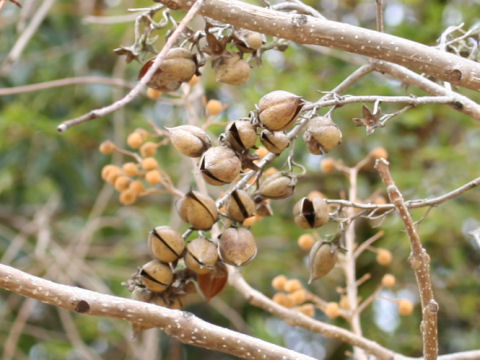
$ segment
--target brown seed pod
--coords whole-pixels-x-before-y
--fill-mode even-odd
[[[147,288],[153,292],[162,292],[166,290],[170,285],[173,281],[173,273],[168,265],[164,264],[157,260],[152,260],[143,266],[140,272],[141,278],[143,283]]]
[[[196,126],[190,125],[183,125],[171,128],[167,128],[169,137],[172,144],[179,152],[187,156],[192,157],[200,157],[211,145],[211,141],[209,137],[206,132],[202,129]]]
[[[288,147],[290,142],[286,134],[282,132],[278,131],[272,132],[268,130],[263,130],[260,135],[260,139],[263,145],[271,152],[279,155],[282,151]]]
[[[156,226],[150,233],[148,237],[148,246],[154,256],[159,260],[166,263],[170,263],[175,261],[181,257],[185,248],[185,242],[180,233],[168,226]]]
[[[244,228],[240,228],[230,227],[221,234],[219,238],[219,250],[221,259],[224,263],[236,266],[240,266],[244,265],[253,259],[257,252],[257,248],[254,237],[250,231]]]
[[[243,222],[247,218],[253,216],[255,213],[255,204],[246,191],[242,190],[234,190],[226,202],[226,207],[228,215],[234,220],[239,222]]]
[[[249,80],[251,70],[249,64],[245,60],[241,59],[238,54],[230,54],[222,57],[219,63],[216,67],[216,80],[219,82],[225,83],[233,85],[241,85],[245,83]]]
[[[311,199],[304,197],[298,201],[295,205],[293,209],[294,220],[296,224],[303,228],[309,229],[310,228],[316,228],[321,226],[328,222],[329,218],[328,206],[324,198],[317,196]]]
[[[191,241],[187,246],[187,251],[185,257],[185,265],[194,272],[198,274],[205,274],[209,272],[213,269],[218,258],[218,252],[217,245],[211,241],[205,238],[201,237]]]
[[[199,287],[204,295],[207,301],[208,301],[222,291],[226,284],[228,279],[228,271],[225,265],[219,260],[215,265],[214,269],[206,274],[197,274],[197,280]]]
[[[283,199],[288,197],[292,195],[294,191],[297,180],[295,176],[291,174],[281,172],[277,172],[270,176],[265,179],[260,185],[259,190],[259,194],[267,198],[276,199]]]
[[[313,246],[309,254],[310,276],[309,280],[309,284],[313,281],[326,275],[332,270],[336,263],[337,259],[337,246],[329,242],[321,241],[317,241]]]
[[[197,65],[192,52],[183,48],[174,48],[169,50],[163,62],[155,73],[152,78],[147,84],[148,87],[161,91],[174,91],[178,89],[183,81],[188,81],[197,71]],[[142,78],[154,62],[155,58],[152,58],[146,62],[140,70],[138,78]]]
[[[196,191],[191,190],[181,199],[176,202],[176,208],[181,218],[185,221],[191,224],[193,228],[200,230],[209,230],[218,219],[218,215],[215,203],[213,199]]]
[[[299,114],[304,103],[301,97],[289,92],[281,90],[277,90],[264,95],[260,100],[258,106],[258,117],[263,126],[269,130],[274,131],[285,130],[292,126]]]
[[[309,151],[314,154],[323,154],[327,153],[341,143],[342,137],[342,132],[330,118],[326,117],[315,117],[309,121],[308,127],[304,133],[303,138],[307,145]]]
[[[241,29],[234,31],[232,36],[237,47],[240,51],[245,52],[253,52],[261,47],[265,41],[265,35],[257,32]]]
[[[212,185],[223,185],[231,182],[239,175],[241,168],[241,161],[235,154],[233,150],[225,146],[219,146],[211,148],[206,151],[200,161],[200,169],[206,182]]]
[[[226,134],[226,139],[232,148],[237,151],[242,151],[253,147],[256,143],[257,135],[255,130],[255,126],[248,121],[244,120],[238,120],[229,124],[226,129],[225,136]]]

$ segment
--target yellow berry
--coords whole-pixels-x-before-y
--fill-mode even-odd
[[[188,83],[190,87],[192,87],[196,85],[199,81],[199,77],[197,75],[193,75],[189,81]]]
[[[126,162],[128,163],[124,163],[122,167],[126,175],[132,177],[138,175],[138,165],[132,162]]]
[[[303,250],[307,251],[310,250],[313,245],[315,241],[312,235],[308,234],[304,234],[299,237],[297,242],[299,247]]]
[[[142,128],[138,128],[136,129],[135,129],[134,133],[136,133],[141,136],[142,140],[142,142],[146,140],[150,134],[146,129]]]
[[[399,299],[398,301],[397,299],[397,304],[399,313],[403,316],[407,316],[411,314],[413,312],[414,306],[412,302],[410,300],[406,299]]]
[[[160,172],[157,170],[150,170],[152,171],[148,171],[145,175],[145,180],[152,186],[154,186],[160,183],[161,183],[162,179]]]
[[[136,195],[132,190],[128,189],[129,190],[122,191],[119,198],[120,202],[125,205],[129,205],[134,203],[136,199]]]
[[[273,301],[280,305],[285,306],[285,305],[287,302],[287,297],[285,293],[275,293],[273,297],[272,298]]]
[[[263,172],[263,176],[267,177],[274,174],[278,172],[277,168],[271,167],[269,168],[265,171]]]
[[[382,279],[382,285],[386,287],[391,287],[395,286],[395,284],[396,280],[394,275],[390,274],[385,274]]]
[[[387,159],[388,158],[388,154],[385,148],[381,147],[379,147],[372,149],[370,152],[370,156],[376,159],[383,158]]]
[[[334,171],[336,166],[336,163],[334,159],[330,158],[324,158],[321,163],[321,170],[326,173],[330,173]]]
[[[385,266],[391,263],[392,259],[392,255],[390,251],[386,249],[378,249],[377,251],[377,255],[376,260],[379,264]]]
[[[256,150],[255,149],[255,154],[259,156],[260,160],[261,159],[266,156],[269,152],[265,147],[262,146],[260,147]]]
[[[123,174],[122,170],[117,166],[116,166],[110,170],[106,176],[105,180],[109,183],[113,185],[117,179],[117,178]]]
[[[214,99],[212,99],[208,101],[205,107],[206,107],[207,112],[211,115],[215,116],[222,112],[223,111],[223,107],[222,103],[218,100]]]
[[[140,195],[145,189],[143,184],[142,181],[138,180],[134,180],[136,181],[132,181],[129,186],[129,190],[133,191],[134,192],[136,196]]]
[[[298,279],[290,279],[292,280],[287,280],[284,287],[284,290],[290,293],[298,290],[303,288],[302,284],[301,283]]]
[[[142,161],[141,165],[144,170],[149,171],[153,170],[158,168],[158,164],[156,160],[152,157],[147,157]]]
[[[99,147],[99,151],[104,154],[110,154],[115,150],[115,146],[114,143],[109,140],[105,140],[107,141],[102,142]]]
[[[293,292],[288,295],[292,300],[295,305],[303,304],[306,301],[307,297],[307,292],[306,290],[302,288]]]
[[[142,157],[149,157],[155,155],[157,147],[157,144],[156,144],[152,142],[145,142],[140,148],[140,153]]]
[[[114,185],[116,190],[121,192],[122,191],[126,190],[129,186],[131,181],[129,177],[122,175],[123,176],[119,176],[115,181]]]
[[[143,142],[142,136],[138,133],[136,132],[132,132],[127,138],[127,143],[131,148],[136,149],[140,147]]]
[[[334,302],[331,302],[327,303],[325,310],[326,315],[331,318],[335,318],[338,317],[340,312],[338,303]]]
[[[296,310],[302,313],[307,316],[312,317],[314,317],[315,313],[315,308],[313,304],[304,304],[304,305],[297,307]]]
[[[163,94],[162,92],[156,89],[152,88],[149,87],[147,90],[147,95],[150,99],[155,100],[159,99]]]
[[[342,295],[340,299],[340,300],[339,304],[342,309],[349,310],[350,308],[350,303],[348,297],[349,296]]]
[[[101,174],[102,179],[107,180],[108,176],[112,171],[117,171],[114,169],[120,169],[115,165],[111,164],[107,164],[109,165],[105,165],[102,169]]]
[[[273,288],[280,291],[284,290],[285,284],[287,282],[287,278],[283,275],[278,275],[272,279],[272,283],[271,284]]]

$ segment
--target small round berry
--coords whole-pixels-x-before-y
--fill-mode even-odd
[[[403,316],[407,316],[411,314],[413,312],[414,306],[412,302],[410,300],[406,299],[399,299],[398,301],[397,299],[397,304],[399,313]]]
[[[107,141],[102,142],[99,147],[99,151],[104,154],[110,154],[115,150],[115,146],[113,142],[109,140],[105,140]]]
[[[265,147],[261,146],[256,150],[255,149],[255,154],[259,156],[260,160],[261,159],[266,156],[269,152]]]
[[[395,284],[396,280],[394,275],[390,274],[385,274],[382,279],[382,285],[385,287],[391,287],[395,286]]]
[[[152,88],[149,87],[147,90],[147,96],[152,100],[158,100],[163,94],[162,92],[156,89]]]
[[[118,166],[111,164],[107,164],[109,165],[105,165],[102,169],[101,174],[102,179],[107,180],[108,177],[112,171],[117,171],[116,169],[120,170],[118,167]]]
[[[285,285],[287,281],[287,278],[283,275],[278,275],[272,279],[272,283],[271,284],[273,288],[280,291],[284,290]]]
[[[142,139],[142,143],[143,142],[150,136],[150,134],[146,129],[142,128],[139,128],[135,129],[134,133],[136,133],[140,135]]]
[[[142,168],[147,171],[150,171],[158,168],[158,162],[152,157],[148,157],[144,159],[143,160],[141,164]]]
[[[292,280],[287,280],[284,287],[284,290],[290,293],[291,293],[303,288],[303,287],[301,283],[298,279],[290,279]]]
[[[132,190],[128,189],[129,190],[122,191],[119,198],[120,202],[124,205],[128,205],[133,204],[136,200],[136,195]]]
[[[142,137],[139,133],[135,132],[132,132],[127,138],[127,143],[131,148],[136,149],[140,147],[142,145],[143,141]]]
[[[192,87],[196,85],[199,81],[199,77],[197,75],[193,75],[189,81],[188,83],[190,87]]]
[[[376,159],[383,158],[387,159],[388,157],[388,153],[385,148],[381,147],[378,147],[371,150],[369,155],[374,158]]]
[[[120,176],[115,180],[115,181],[114,185],[116,190],[120,192],[124,191],[125,190],[129,187],[131,180],[130,178],[124,175]]]
[[[346,310],[350,310],[350,302],[348,298],[348,296],[342,295],[340,299],[340,300],[339,304],[341,308]]]
[[[205,107],[208,114],[215,116],[222,112],[223,111],[223,107],[222,103],[218,100],[214,99],[210,99],[207,103]]]
[[[390,264],[392,260],[392,254],[389,250],[385,249],[379,249],[377,250],[377,254],[376,261],[381,265],[386,266]]]
[[[273,301],[278,304],[284,306],[288,303],[287,296],[285,293],[275,293],[273,297],[272,298]]]
[[[117,166],[116,166],[110,170],[106,176],[106,181],[111,184],[115,184],[116,179],[123,174],[122,170]]]
[[[306,301],[307,297],[307,292],[306,290],[302,288],[293,292],[288,295],[292,300],[295,305],[303,304]]]
[[[310,250],[313,245],[315,241],[312,235],[308,234],[304,234],[299,237],[297,242],[299,247],[303,250],[308,251]]]
[[[304,305],[297,307],[296,310],[302,313],[307,316],[312,317],[314,317],[315,313],[315,308],[313,304],[304,304]]]
[[[145,142],[140,148],[140,153],[142,157],[150,157],[154,155],[155,155],[157,148],[157,144],[156,144],[152,142]]]
[[[140,195],[145,189],[143,184],[142,181],[138,180],[134,180],[136,181],[132,181],[129,186],[129,190],[133,191],[134,192],[136,196]]]
[[[160,183],[161,183],[162,179],[160,172],[157,170],[150,170],[152,171],[148,171],[145,175],[145,180],[152,186],[154,186]]]
[[[132,162],[126,162],[128,163],[124,163],[122,167],[124,171],[127,176],[137,176],[139,172],[138,171],[138,165]]]
[[[325,310],[326,315],[331,318],[335,318],[339,316],[340,310],[339,312],[339,307],[338,303],[334,302],[331,302],[327,303]]]
[[[326,157],[328,158],[324,158],[321,163],[321,170],[326,173],[330,173],[334,171],[336,167],[336,163],[334,159],[330,158]]]

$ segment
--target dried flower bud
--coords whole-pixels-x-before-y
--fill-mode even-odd
[[[244,265],[253,259],[257,253],[257,249],[254,237],[250,231],[244,228],[240,228],[230,227],[223,232],[219,238],[219,250],[221,259],[224,263],[236,266],[240,266]]]
[[[202,129],[196,126],[190,125],[183,125],[167,129],[169,133],[170,140],[173,146],[181,153],[187,156],[192,157],[199,157],[211,146],[211,142],[206,132]]]
[[[159,260],[166,263],[170,263],[175,261],[181,257],[185,248],[185,242],[180,233],[168,226],[156,226],[150,233],[148,237],[148,245],[153,255]]]
[[[337,260],[337,246],[329,242],[321,241],[317,241],[313,246],[310,252],[309,257],[310,273],[309,284],[313,281],[326,275],[333,269]]]
[[[260,135],[260,139],[263,145],[271,152],[279,155],[282,151],[288,147],[290,142],[286,134],[282,132],[278,131],[272,132],[268,130],[263,130]]]
[[[282,172],[278,172],[268,177],[260,184],[259,190],[259,194],[267,198],[276,199],[283,199],[288,197],[292,195],[294,191],[297,180],[295,176],[291,174],[286,174]]]
[[[216,80],[219,82],[225,83],[233,85],[241,85],[245,83],[249,80],[251,70],[249,64],[245,60],[241,59],[238,54],[230,54],[232,55],[222,57],[220,62],[216,68]]]
[[[317,196],[310,199],[305,197],[299,200],[295,205],[293,210],[294,220],[296,224],[303,228],[314,228],[319,227],[323,225],[328,222],[329,218],[328,206],[326,202],[323,198]]]
[[[185,257],[185,263],[187,267],[193,271],[198,274],[205,274],[209,272],[213,269],[218,258],[218,252],[217,245],[211,241],[205,238],[201,237],[191,241],[187,246],[187,251]]]
[[[229,124],[226,129],[226,139],[232,148],[238,151],[242,151],[253,147],[256,142],[257,136],[254,125],[248,121],[244,120],[238,120]]]
[[[276,131],[288,129],[295,121],[298,116],[303,105],[303,100],[298,96],[289,92],[281,90],[277,90],[264,95],[260,100],[258,106],[258,116],[260,121],[264,127],[272,131]]]
[[[177,201],[176,205],[178,213],[183,220],[191,224],[193,228],[200,230],[209,230],[218,219],[218,215],[215,203],[215,201],[208,196],[195,191],[190,191],[181,199]]]
[[[147,288],[153,292],[161,292],[166,290],[170,285],[173,281],[173,274],[169,266],[160,262],[156,260],[152,260],[143,266],[140,272],[141,277],[144,284]]]
[[[234,220],[239,222],[243,222],[247,218],[252,217],[255,213],[255,204],[246,191],[242,190],[235,190],[227,200],[226,205],[227,212],[230,217]]]
[[[241,162],[232,149],[224,146],[216,146],[218,147],[213,147],[207,150],[200,161],[200,169],[206,182],[212,185],[223,185],[231,182],[239,175],[241,168]]]
[[[307,145],[309,151],[314,154],[323,154],[327,153],[341,143],[342,137],[342,132],[330,118],[326,117],[315,117],[309,121],[308,127],[304,133],[303,137]]]

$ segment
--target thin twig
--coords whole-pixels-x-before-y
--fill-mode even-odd
[[[384,231],[380,231],[368,239],[363,242],[362,243],[355,251],[354,253],[354,257],[357,258],[366,250],[369,246],[379,239],[384,235]]]
[[[377,31],[382,32],[384,32],[383,12],[383,0],[376,0],[377,10]]]

